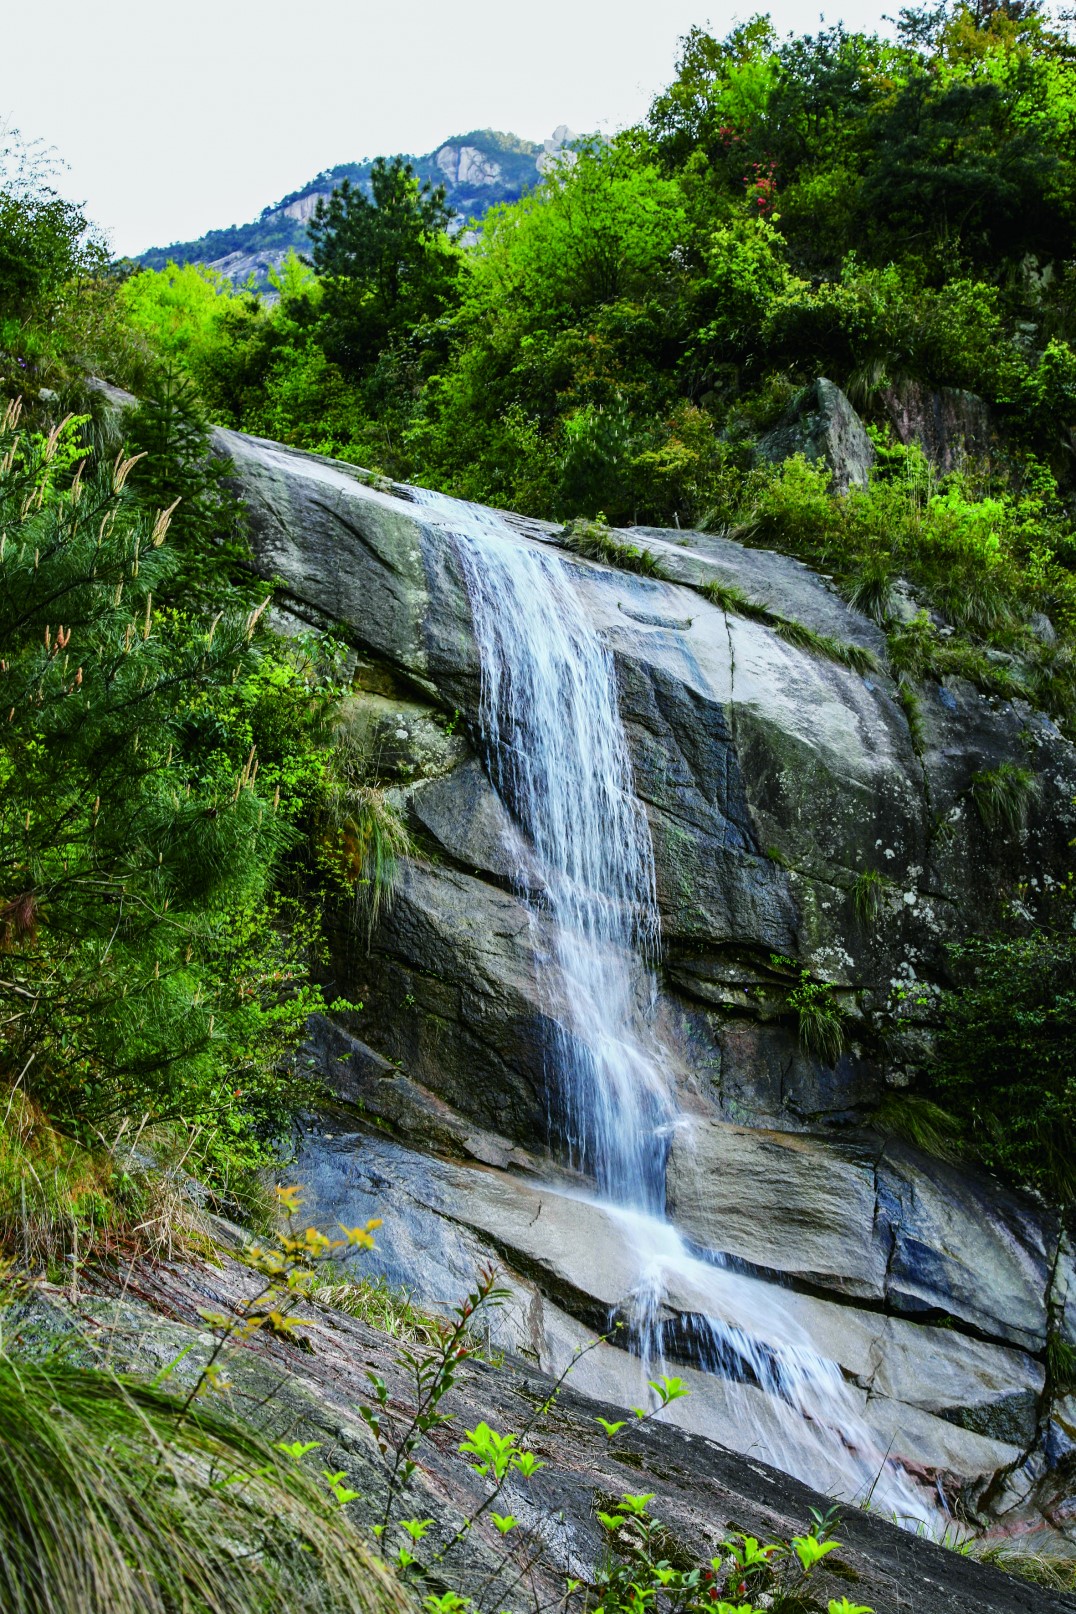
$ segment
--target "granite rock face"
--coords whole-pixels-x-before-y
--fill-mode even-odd
[[[757,459],[776,464],[801,453],[808,461],[824,463],[832,472],[832,488],[838,492],[846,492],[850,487],[866,485],[869,470],[876,457],[874,448],[858,416],[844,393],[828,379],[819,378],[797,397],[773,430],[757,444]]]
[[[923,737],[913,744],[877,628],[799,563],[705,534],[633,531],[661,561],[662,579],[635,576],[564,554],[580,602],[613,657],[637,790],[651,823],[663,933],[653,1014],[684,1117],[669,1140],[668,1215],[697,1258],[733,1264],[765,1310],[776,1296],[839,1370],[861,1416],[882,1442],[981,1517],[1066,1529],[1065,1492],[1076,1463],[1076,1414],[1046,1389],[1047,1334],[1059,1328],[1076,1339],[1073,1262],[1050,1215],[982,1178],[926,1158],[871,1129],[880,1097],[930,1055],[930,1002],[947,977],[946,940],[992,925],[999,892],[1029,875],[1068,867],[1076,757],[1047,718],[958,684],[922,688]],[[222,431],[252,523],[258,569],[278,581],[281,616],[331,628],[353,648],[355,689],[345,722],[409,824],[416,848],[369,946],[340,945],[334,984],[363,1014],[315,1028],[309,1055],[338,1096],[339,1116],[307,1144],[301,1163],[323,1215],[381,1214],[400,1231],[393,1276],[438,1302],[491,1252],[507,1267],[518,1295],[511,1340],[555,1373],[582,1336],[624,1305],[631,1286],[607,1212],[578,1199],[552,1146],[549,1051],[561,1014],[539,873],[482,765],[478,663],[461,569],[444,519],[352,468]],[[697,1371],[685,1344],[691,1426],[746,1451],[769,1412],[756,1385]],[[709,581],[732,583],[786,617],[875,653],[878,669],[865,675],[789,644],[763,623],[725,612],[698,592]],[[1026,828],[1006,835],[983,827],[968,789],[977,770],[1032,757],[1041,787]],[[833,1064],[803,1052],[786,996],[803,968],[828,985],[847,1015],[848,1047]],[[639,1373],[634,1357],[611,1346],[582,1388],[625,1404]],[[856,913],[853,884],[866,871],[883,876],[881,910],[868,924]],[[690,1334],[692,1298],[669,1300],[670,1349]],[[555,529],[511,517],[522,542],[558,545]],[[843,486],[866,472],[852,435],[843,439]]]
[[[955,388],[930,389],[920,382],[907,380],[887,389],[883,396],[884,407],[900,442],[919,445],[929,460],[942,472],[955,471],[967,458],[981,458],[989,453],[994,437],[989,409],[984,400],[975,394]]]
[[[595,1511],[628,1490],[653,1494],[652,1512],[688,1561],[705,1563],[732,1530],[748,1531],[762,1541],[788,1540],[829,1505],[823,1496],[754,1457],[740,1458],[719,1439],[657,1419],[626,1429],[612,1448],[595,1420],[618,1417],[618,1379],[604,1379],[606,1360],[624,1354],[603,1345],[582,1360],[591,1374],[585,1389],[570,1378],[560,1390],[553,1415],[534,1415],[553,1392],[553,1379],[534,1362],[537,1342],[570,1354],[579,1331],[572,1318],[532,1289],[504,1308],[520,1318],[528,1311],[533,1342],[494,1365],[476,1358],[462,1371],[442,1405],[453,1421],[436,1439],[420,1442],[406,1498],[408,1512],[430,1521],[426,1548],[444,1546],[489,1496],[489,1485],[457,1449],[463,1433],[484,1419],[501,1433],[531,1432],[527,1443],[541,1461],[527,1486],[510,1482],[499,1505],[542,1533],[543,1551],[536,1555],[528,1532],[525,1574],[485,1511],[438,1568],[444,1586],[472,1594],[478,1586],[500,1607],[517,1607],[524,1595],[543,1608],[561,1599],[566,1577],[592,1579],[606,1542]],[[306,1351],[263,1330],[228,1354],[227,1382],[213,1402],[257,1426],[268,1441],[317,1441],[317,1468],[344,1473],[357,1498],[348,1504],[350,1516],[367,1528],[378,1518],[387,1469],[357,1408],[370,1402],[369,1370],[384,1379],[391,1407],[411,1409],[414,1391],[391,1339],[315,1297],[304,1301]],[[40,1289],[5,1313],[5,1348],[33,1357],[62,1342],[66,1360],[164,1379],[179,1394],[193,1388],[216,1343],[205,1324],[206,1311],[231,1315],[258,1292],[262,1280],[230,1254],[213,1261],[157,1262],[117,1272],[104,1271],[74,1299],[67,1289]],[[897,1528],[877,1513],[844,1508],[838,1527],[840,1553],[822,1561],[812,1580],[822,1604],[846,1596],[887,1614],[1072,1614],[1076,1599],[1044,1590]],[[441,1221],[442,1241],[418,1253],[444,1274],[442,1293],[449,1302],[466,1283],[478,1248],[470,1232]],[[367,1164],[368,1186],[382,1200],[395,1172],[391,1161]],[[226,1247],[235,1230],[216,1224],[216,1243]],[[490,1345],[507,1345],[494,1321]]]

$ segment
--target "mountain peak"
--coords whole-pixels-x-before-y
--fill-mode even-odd
[[[305,185],[266,207],[254,222],[210,231],[198,239],[149,249],[136,260],[146,268],[163,268],[170,260],[179,264],[204,263],[239,285],[254,277],[255,286],[265,287],[270,268],[280,264],[290,250],[304,251],[307,245],[307,226],[320,200],[345,180],[369,192],[373,158],[344,163],[321,171]],[[577,136],[563,123],[543,142],[533,142],[505,132],[485,128],[455,135],[427,154],[408,157],[420,179],[444,186],[457,230],[498,203],[515,200],[532,186]]]

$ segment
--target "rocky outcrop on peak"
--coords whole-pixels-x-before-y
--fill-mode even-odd
[[[308,251],[307,226],[318,204],[345,180],[369,193],[372,160],[337,165],[317,175],[303,187],[264,209],[259,218],[248,223],[210,231],[199,239],[147,250],[135,261],[156,270],[168,264],[204,263],[237,285],[245,285],[252,275],[256,289],[268,290],[270,270],[279,266],[290,251]],[[465,229],[468,220],[481,218],[490,206],[516,199],[569,150],[577,136],[565,125],[559,125],[550,138],[539,144],[493,130],[477,130],[452,138],[428,154],[408,157],[420,181],[444,186],[455,232]]]

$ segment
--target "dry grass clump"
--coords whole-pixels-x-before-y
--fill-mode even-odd
[[[1076,1559],[1025,1549],[1010,1543],[980,1545],[975,1542],[970,1551],[970,1556],[1045,1589],[1067,1592],[1076,1592]]]
[[[431,1346],[437,1343],[443,1320],[436,1319],[416,1308],[407,1290],[391,1287],[385,1276],[374,1279],[349,1279],[317,1285],[311,1292],[311,1297],[321,1304],[346,1313],[391,1338],[409,1344]]]
[[[9,1091],[0,1111],[0,1254],[24,1272],[63,1276],[92,1256],[109,1253],[167,1259],[200,1225],[196,1209],[183,1192],[181,1162],[158,1166],[150,1162],[176,1154],[175,1139],[156,1136],[149,1140],[125,1121],[111,1142],[93,1149],[53,1126],[35,1101],[18,1087]]]
[[[307,1608],[338,1614],[387,1614],[406,1606],[400,1587],[322,1486],[301,1470],[294,1459],[267,1446],[257,1435],[197,1406],[191,1409],[159,1388],[60,1363],[36,1364],[0,1358],[0,1603],[6,1614],[271,1614]]]

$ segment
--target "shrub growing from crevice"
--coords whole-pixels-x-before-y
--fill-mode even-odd
[[[799,1040],[804,1052],[825,1062],[834,1063],[844,1049],[846,1042],[846,1015],[834,995],[832,986],[828,983],[816,981],[807,969],[800,969],[792,959],[774,953],[771,957],[772,964],[783,973],[793,971],[798,973],[798,982],[787,991],[786,1006],[796,1017]]]

